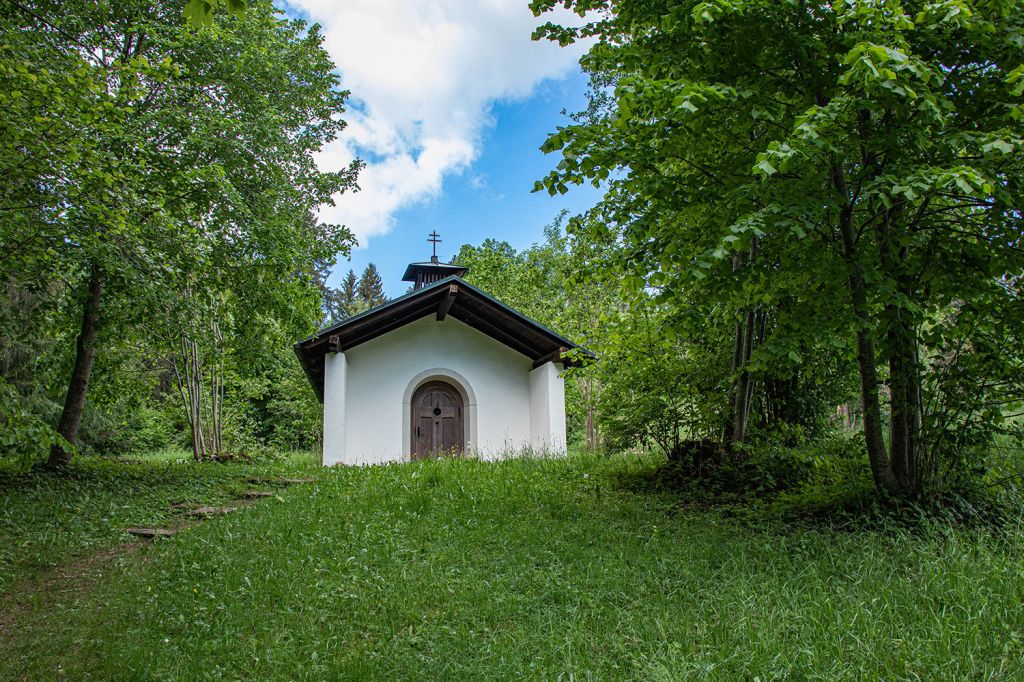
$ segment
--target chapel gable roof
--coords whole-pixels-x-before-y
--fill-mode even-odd
[[[536,367],[553,360],[569,365],[579,364],[582,358],[593,358],[592,353],[509,307],[453,274],[330,326],[295,344],[294,350],[318,398],[323,401],[324,359],[327,352],[343,352],[433,313],[439,321],[449,315],[533,360]],[[572,349],[579,352],[566,356]]]

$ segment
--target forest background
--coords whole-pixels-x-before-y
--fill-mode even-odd
[[[919,500],[971,499],[1014,491],[1020,472],[1024,394],[1024,252],[1020,212],[1024,129],[1024,10],[1011,1],[916,3],[646,2],[570,1],[584,26],[545,25],[535,37],[568,44],[584,36],[595,41],[581,64],[591,78],[590,106],[542,144],[560,159],[536,190],[561,194],[574,182],[604,187],[605,200],[583,215],[558,217],[539,244],[521,251],[492,240],[461,247],[454,261],[471,268],[468,280],[592,350],[598,360],[566,374],[570,442],[589,450],[661,450],[681,480],[713,481],[722,489],[828,491],[828,503],[871,495]],[[59,469],[80,452],[106,455],[171,446],[189,448],[196,459],[319,447],[321,410],[290,346],[317,329],[383,301],[379,272],[371,267],[331,290],[326,276],[355,244],[348,229],[316,220],[315,208],[357,188],[360,162],[332,174],[318,170],[312,156],[344,130],[345,96],[316,27],[283,17],[266,1],[199,28],[184,21],[177,3],[39,2],[4,5],[0,71],[4,134],[0,140],[0,265],[5,303],[0,313],[0,444],[8,460]],[[539,0],[531,6],[540,17],[559,3]]]

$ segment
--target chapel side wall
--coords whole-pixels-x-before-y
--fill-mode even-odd
[[[450,316],[439,322],[431,315],[345,351],[347,361],[345,413],[346,437],[345,464],[371,464],[408,460],[403,402],[410,382],[426,370],[438,368],[450,371],[465,378],[476,399],[476,442],[467,442],[467,448],[486,459],[527,447],[531,441],[529,372],[533,364],[529,359]]]
[[[566,421],[564,387],[564,380],[560,373],[563,367],[562,363],[548,362],[529,372],[531,427],[531,445],[536,450],[551,455],[566,454]]]

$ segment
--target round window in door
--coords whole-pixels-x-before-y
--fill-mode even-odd
[[[461,454],[464,449],[464,409],[462,397],[454,387],[442,381],[431,381],[418,388],[412,397],[412,459],[418,459],[453,454]]]

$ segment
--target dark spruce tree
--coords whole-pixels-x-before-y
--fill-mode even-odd
[[[380,304],[388,300],[383,291],[382,280],[376,267],[373,263],[369,263],[366,267],[361,276],[358,285],[358,298],[368,307],[372,307]]]
[[[351,268],[346,275],[341,287],[337,292],[338,297],[337,302],[337,310],[339,319],[353,316],[362,309],[362,305],[360,301],[358,289],[359,285],[357,276]]]

